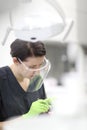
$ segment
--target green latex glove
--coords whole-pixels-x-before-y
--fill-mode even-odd
[[[37,101],[33,102],[30,109],[28,113],[24,114],[23,117],[27,118],[31,116],[36,116],[40,114],[48,112],[50,108],[51,104],[51,98],[46,98],[48,99],[38,99]]]

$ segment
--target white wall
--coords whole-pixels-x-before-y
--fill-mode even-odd
[[[86,4],[87,6],[87,1],[85,0],[57,0],[60,4],[64,11],[66,15],[66,17],[69,17],[73,19],[74,23],[73,27],[70,33],[66,39],[66,41],[71,41],[76,43],[87,44],[87,35],[86,37],[87,31],[87,24],[86,26],[87,20],[87,8]],[[55,37],[56,39],[58,38],[56,37]],[[54,41],[54,38],[53,39]]]
[[[5,13],[1,13],[0,16],[0,67],[6,65],[10,65],[8,64],[12,63],[10,53],[10,44],[14,39],[14,37],[13,32],[11,32],[4,46],[2,46],[3,41],[6,31],[7,27],[8,29],[9,24],[8,13],[7,12]]]

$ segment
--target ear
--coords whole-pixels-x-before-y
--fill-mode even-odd
[[[13,57],[13,63],[18,64],[19,62],[17,58],[15,57]]]

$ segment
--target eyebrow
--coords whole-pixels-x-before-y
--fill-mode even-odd
[[[28,67],[36,67],[37,65],[31,65]],[[41,65],[43,64],[43,62],[40,64],[39,65]]]

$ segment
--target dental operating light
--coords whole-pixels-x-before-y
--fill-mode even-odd
[[[9,13],[10,25],[11,26],[7,28],[6,34],[2,43],[2,45],[4,45],[8,37],[10,32],[12,31],[14,32],[14,36],[17,38],[28,41],[33,41],[33,42],[37,40],[44,40],[48,39],[57,35],[59,35],[65,31],[64,39],[65,39],[71,29],[72,25],[72,20],[68,20],[65,15],[62,9],[59,4],[56,0],[29,0],[31,1],[25,0],[18,0],[20,1],[15,8],[11,9]],[[67,30],[66,28],[67,26]]]

